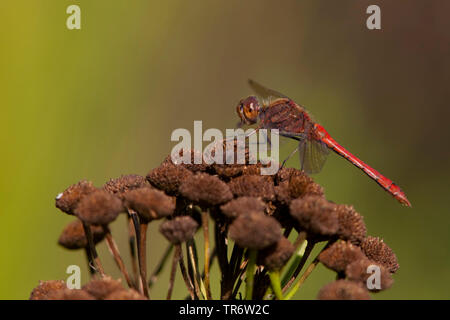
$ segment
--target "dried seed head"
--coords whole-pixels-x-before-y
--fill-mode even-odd
[[[344,241],[340,241],[335,243],[328,248],[321,252],[319,256],[319,261],[329,268],[337,272],[344,272],[349,264],[354,262],[366,258],[360,248],[354,245],[349,242]]]
[[[82,287],[82,289],[97,299],[102,300],[108,296],[115,291],[124,290],[124,288],[120,280],[115,280],[109,277],[105,277],[101,279],[93,279]]]
[[[105,225],[109,224],[116,219],[119,213],[123,211],[123,207],[122,202],[119,198],[102,189],[100,189],[86,196],[81,200],[76,209],[75,213],[79,219],[88,224]]]
[[[161,166],[150,171],[147,175],[147,179],[151,185],[159,189],[164,191],[170,195],[178,195],[178,190],[182,182],[192,175],[194,174],[182,165],[176,165],[171,162],[164,162]]]
[[[384,266],[392,273],[394,273],[398,270],[399,266],[397,258],[395,254],[392,250],[382,239],[375,237],[368,236],[370,237],[365,238],[361,244],[361,247],[366,256],[371,260]]]
[[[77,219],[78,220],[73,221],[66,226],[60,236],[58,242],[60,245],[67,249],[79,249],[87,247],[88,243],[84,231],[83,225],[81,221]],[[92,225],[90,226],[94,241],[95,244],[101,242],[104,238],[106,234],[104,229],[100,226]]]
[[[162,164],[163,165],[171,165],[182,166],[192,172],[204,172],[210,170],[210,165],[206,163],[202,152],[195,150],[186,150],[186,157],[183,157],[184,153],[183,148],[179,152],[180,160],[173,162],[171,154],[166,158]]]
[[[324,197],[324,192],[323,187],[318,184],[314,182],[305,187],[304,194],[305,195],[313,195],[317,196]]]
[[[310,185],[314,183],[312,179],[304,173],[299,174],[292,174],[289,179],[289,192],[292,199],[294,199],[302,196],[306,194]]]
[[[362,216],[354,210],[353,206],[343,205],[337,205],[337,211],[339,224],[338,235],[341,239],[350,241],[354,244],[359,245],[363,240],[366,236],[366,227]]]
[[[370,300],[370,296],[368,292],[364,287],[357,283],[352,281],[344,280],[337,280],[322,287],[318,295],[318,300]]]
[[[256,163],[256,159],[250,152],[248,146],[249,140],[245,138],[245,143],[243,144],[239,143],[237,139],[225,139],[220,142],[215,144],[205,155],[208,156],[221,159],[223,164],[227,165],[232,164],[241,164],[246,165],[252,163]],[[215,155],[217,151],[219,154]]]
[[[49,281],[40,281],[38,286],[33,289],[30,296],[29,300],[47,300],[50,293],[62,290],[67,288],[67,287],[64,281],[60,280],[51,280]]]
[[[173,198],[167,195],[162,191],[147,187],[133,190],[129,192],[125,195],[125,206],[135,211],[139,214],[140,218],[147,222],[165,217],[172,214],[175,208],[175,203]]]
[[[123,200],[124,194],[132,190],[148,186],[148,182],[146,180],[143,176],[132,174],[127,175],[123,175],[116,179],[112,179],[106,183],[102,188]]]
[[[266,176],[256,175],[245,175],[232,179],[228,184],[232,193],[236,196],[240,197],[244,196],[253,197],[258,197],[266,201],[274,200],[275,194],[273,182],[271,178]]]
[[[92,182],[85,180],[81,180],[81,181],[68,187],[65,191],[59,194],[56,198],[56,202],[55,204],[57,208],[66,213],[71,215],[75,215],[75,210],[78,204],[83,197],[97,190],[97,189]]]
[[[265,215],[260,212],[251,211],[246,214],[238,216],[229,227],[229,237],[235,241],[240,247],[260,250],[276,243],[282,237],[281,226],[277,220],[271,217]]]
[[[245,214],[251,211],[257,211],[263,213],[266,207],[264,202],[258,198],[252,197],[241,197],[234,199],[224,205],[221,206],[221,212],[229,218],[233,219],[240,215]]]
[[[289,189],[289,182],[287,181],[282,181],[276,186],[274,188],[275,195],[277,202],[283,205],[289,205],[292,200]]]
[[[108,295],[104,300],[149,300],[144,296],[140,294],[140,293],[133,289],[128,289],[130,290],[117,290]]]
[[[70,289],[66,288],[61,290],[52,292],[48,296],[48,300],[95,300],[95,298],[84,290],[74,289]]]
[[[292,175],[303,175],[302,171],[292,168],[282,167],[284,168],[279,169],[275,176],[274,174],[274,179],[276,183],[280,183],[285,181],[288,182]]]
[[[258,264],[263,265],[270,270],[279,270],[285,265],[292,255],[295,249],[291,242],[285,237],[281,237],[277,243],[264,249],[259,252],[258,257]]]
[[[241,164],[214,164],[213,166],[214,170],[217,174],[220,177],[227,180],[231,178],[233,178],[242,175],[246,166],[247,165]]]
[[[385,267],[370,260],[366,258],[350,263],[346,268],[345,273],[348,280],[356,281],[366,285],[368,279],[373,273],[375,271],[371,268],[379,268],[380,282],[380,288],[375,288],[370,291],[378,291],[387,289],[392,286],[393,280],[390,272]]]
[[[319,196],[309,195],[302,198],[293,200],[290,205],[290,214],[299,222],[300,229],[304,230],[313,235],[322,236],[330,236],[337,233],[339,225],[336,210],[336,205]]]
[[[227,184],[220,180],[218,177],[209,175],[205,173],[199,173],[187,178],[181,185],[179,190],[182,195],[190,200],[200,204],[208,206],[222,204],[232,199],[232,194]]]
[[[168,239],[168,241],[174,244],[179,244],[187,241],[193,238],[197,230],[199,225],[194,219],[189,216],[179,216],[172,220],[168,220],[162,223],[159,229],[162,234]]]

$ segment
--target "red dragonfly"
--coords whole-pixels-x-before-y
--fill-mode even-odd
[[[299,143],[298,147],[294,150],[288,158],[292,156],[296,151],[299,151],[301,167],[308,174],[319,172],[322,168],[330,149],[339,155],[345,158],[375,181],[401,203],[410,207],[411,205],[403,191],[392,181],[362,161],[336,142],[322,126],[312,120],[304,108],[279,92],[267,88],[250,79],[249,84],[256,94],[256,96],[250,96],[241,100],[237,106],[237,112],[241,120],[242,124],[250,125],[257,124],[256,131],[260,128],[271,129],[279,129],[279,135],[297,140]]]

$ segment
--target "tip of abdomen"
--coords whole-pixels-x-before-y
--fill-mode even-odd
[[[395,194],[395,198],[402,204],[406,206],[411,207],[411,203],[410,202],[407,198],[405,194],[402,192],[398,192],[400,193]]]

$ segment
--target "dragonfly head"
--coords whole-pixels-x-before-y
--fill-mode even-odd
[[[242,122],[249,125],[254,124],[257,122],[259,113],[260,111],[260,107],[258,99],[254,96],[250,96],[246,98],[241,100],[237,106],[236,110]]]

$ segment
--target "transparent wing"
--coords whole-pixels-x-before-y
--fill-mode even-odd
[[[329,148],[323,143],[319,141],[315,140],[301,140],[299,144],[299,154],[301,167],[306,173],[311,174],[317,173],[321,171],[329,153]]]
[[[268,106],[273,101],[280,98],[288,98],[288,97],[274,90],[267,88],[253,80],[249,79],[248,82],[250,86],[255,93],[261,101],[263,105],[264,106]]]

